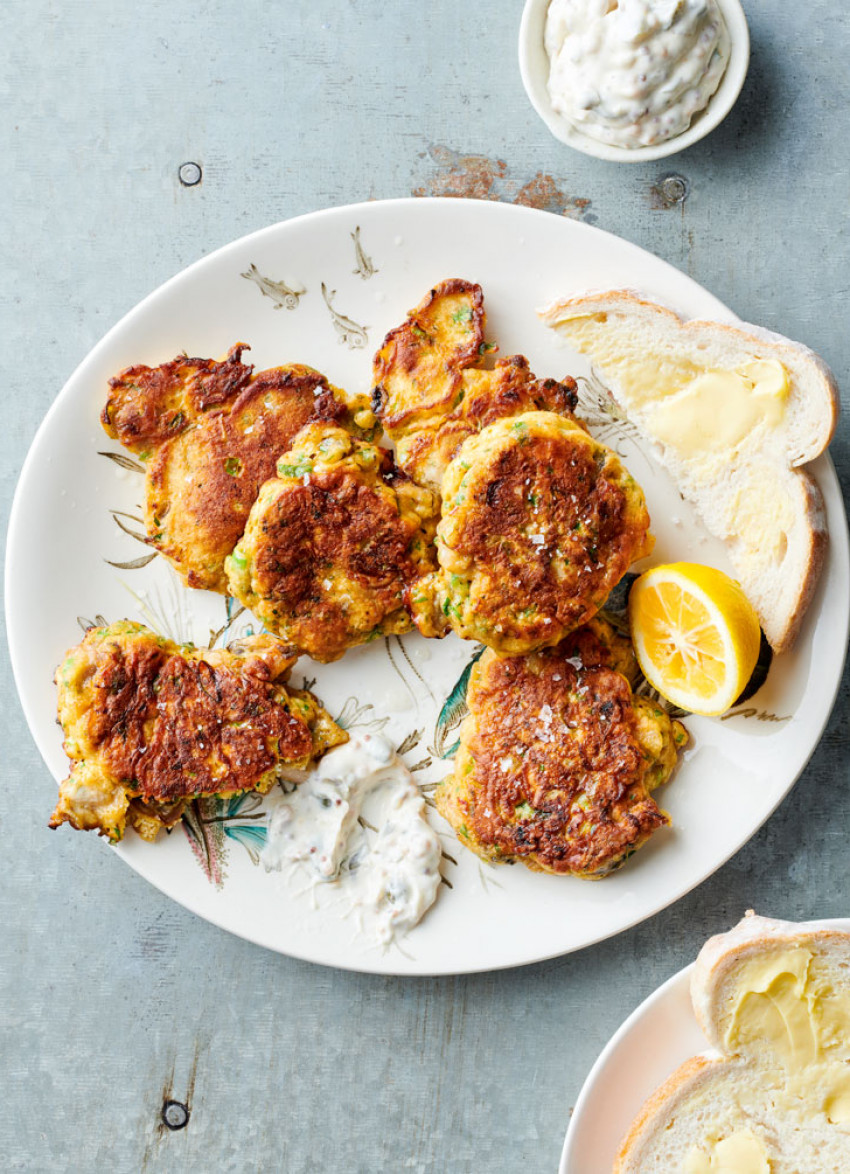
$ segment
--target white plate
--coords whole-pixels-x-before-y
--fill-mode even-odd
[[[338,386],[369,388],[372,355],[384,336],[436,281],[457,274],[483,283],[489,334],[505,355],[521,350],[541,376],[587,371],[536,318],[535,310],[554,298],[592,286],[636,286],[691,315],[734,317],[718,301],[686,276],[635,246],[580,223],[512,205],[452,200],[400,200],[335,209],[288,221],[232,243],[173,278],[123,319],[78,368],[49,411],[22,471],[10,521],[6,589],[10,652],[25,713],[40,750],[56,780],[66,773],[51,677],[61,655],[82,636],[75,616],[146,619],[167,632],[203,644],[226,618],[223,597],[184,590],[161,557],[143,569],[117,570],[104,560],[132,561],[146,550],[118,528],[109,510],[139,513],[142,479],[97,454],[121,449],[104,435],[98,420],[108,377],[131,363],[157,364],[178,354],[219,355],[238,339],[251,344],[256,368],[295,361],[319,367]],[[831,462],[817,463],[833,540],[827,567],[797,648],[777,661],[766,685],[742,715],[723,721],[692,719],[693,750],[661,799],[674,821],[618,873],[597,884],[481,865],[434,815],[456,865],[448,863],[437,905],[400,947],[385,954],[361,938],[324,891],[319,906],[253,863],[265,823],[255,795],[206,824],[198,858],[181,829],[149,846],[130,834],[117,850],[128,863],[175,900],[224,928],[275,950],[327,964],[384,973],[461,973],[510,966],[562,954],[618,933],[665,907],[713,872],[755,832],[792,785],[819,739],[840,680],[848,627],[848,546],[842,501]],[[386,720],[385,732],[397,742],[421,730],[407,763],[433,760],[415,776],[425,783],[445,776],[448,765],[433,753],[453,743],[453,729],[436,731],[437,714],[474,650],[455,638],[430,643],[412,635],[352,651],[336,665],[298,664],[330,709],[355,725]],[[727,567],[723,549],[706,536],[646,452],[631,447],[603,416],[599,435],[620,447],[646,491],[657,539],[655,559],[690,558]],[[260,291],[257,274],[306,293],[287,299],[284,289]],[[46,821],[55,798],[46,784],[41,798]],[[364,261],[356,256],[353,235],[358,231]],[[323,281],[337,316],[332,315],[322,291]],[[230,631],[244,631],[245,615]]]
[[[683,1062],[710,1047],[694,1016],[690,995],[691,964],[676,974],[653,992],[626,1020],[604,1048],[588,1076],[577,1100],[566,1136],[558,1174],[609,1174],[620,1144],[645,1101]],[[850,919],[825,919],[805,924],[815,928],[831,928],[850,933]]]

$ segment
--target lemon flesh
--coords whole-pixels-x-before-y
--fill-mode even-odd
[[[633,583],[629,598],[629,616],[634,649],[645,678],[665,699],[690,712],[710,716],[722,714],[732,706],[745,687],[755,667],[760,649],[760,628],[756,613],[739,584],[721,571],[700,564],[680,562],[652,568]]]

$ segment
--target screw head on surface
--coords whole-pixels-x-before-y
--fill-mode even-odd
[[[182,1129],[188,1124],[190,1112],[187,1106],[180,1102],[173,1100],[166,1100],[163,1104],[161,1115],[163,1122],[168,1129],[175,1131]]]
[[[671,174],[664,178],[658,185],[658,190],[664,202],[669,206],[684,203],[689,193],[689,183],[685,177],[675,174]]]
[[[201,166],[195,162],[185,162],[179,167],[178,176],[181,184],[188,187],[195,186],[201,182],[203,175]]]

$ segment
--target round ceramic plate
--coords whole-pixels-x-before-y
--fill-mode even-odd
[[[691,963],[654,991],[626,1020],[604,1048],[588,1076],[577,1100],[566,1136],[558,1174],[584,1174],[610,1171],[620,1144],[645,1101],[683,1062],[709,1048],[694,1014],[690,996]],[[850,933],[850,919],[826,919],[808,924],[815,928],[830,928]]]
[[[225,642],[245,633],[253,623],[247,612],[235,618],[221,596],[184,589],[165,561],[138,542],[143,477],[112,458],[123,454],[98,423],[108,377],[132,363],[158,364],[181,352],[218,357],[238,340],[249,344],[256,369],[292,362],[313,365],[342,387],[369,389],[372,355],[384,337],[438,280],[456,275],[481,282],[491,338],[505,355],[524,352],[538,376],[588,373],[538,319],[535,311],[556,297],[591,287],[634,286],[692,316],[733,317],[723,305],[683,274],[631,244],[574,221],[510,205],[457,200],[400,200],[335,209],[288,221],[232,243],[176,276],[127,315],[89,355],[57,398],[35,439],[20,478],[8,534],[7,615],[12,661],[25,712],[40,750],[56,780],[67,774],[51,676],[64,652],[96,617],[137,619],[178,640]],[[278,951],[327,964],[383,973],[428,974],[468,972],[517,965],[565,953],[621,931],[670,904],[710,874],[752,835],[790,788],[818,741],[839,683],[848,626],[848,547],[841,495],[828,458],[814,467],[825,495],[833,547],[798,646],[776,662],[761,693],[725,720],[689,719],[692,744],[680,771],[659,798],[674,820],[618,872],[597,884],[533,873],[520,866],[493,868],[462,848],[437,813],[430,814],[449,855],[437,904],[402,943],[384,952],[361,935],[328,885],[314,898],[298,880],[267,873],[258,862],[272,797],[201,802],[177,830],[150,846],[131,833],[116,850],[126,862],[181,904],[226,929]],[[300,660],[292,680],[309,682],[330,710],[349,730],[381,730],[394,741],[425,788],[446,775],[463,711],[464,675],[476,648],[453,637],[437,643],[413,634],[356,649],[331,666]],[[602,439],[619,448],[647,495],[657,541],[653,560],[690,559],[728,567],[722,546],[707,537],[647,449],[634,445],[589,385],[582,382],[581,412]],[[45,821],[55,799],[46,783],[42,789]]]

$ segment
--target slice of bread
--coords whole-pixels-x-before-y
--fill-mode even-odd
[[[647,1101],[620,1147],[612,1174],[845,1174],[850,1168],[850,932],[768,919],[749,913],[729,932],[710,939],[702,949],[692,973],[691,992],[695,1013],[713,1049],[684,1063]]]
[[[709,531],[727,543],[732,563],[775,652],[791,647],[812,596],[825,556],[827,537],[822,497],[815,480],[802,468],[826,450],[834,430],[839,405],[834,377],[820,358],[803,346],[748,324],[742,327],[700,320],[684,321],[674,312],[624,289],[557,301],[540,313],[544,322],[558,331],[572,348],[588,356],[603,383],[637,429],[652,444],[684,496],[694,504]]]

